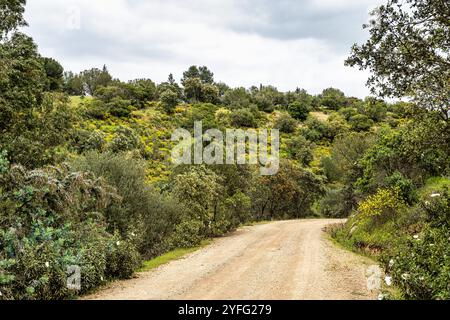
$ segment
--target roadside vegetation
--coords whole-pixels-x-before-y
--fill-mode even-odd
[[[0,2],[0,4],[0,30],[0,264],[0,299],[62,299],[85,293],[111,280],[131,277],[136,269],[147,270],[200,246],[206,239],[228,233],[243,224],[274,220],[313,217],[349,218],[347,225],[334,232],[334,237],[349,248],[368,253],[380,259],[404,298],[450,298],[449,281],[450,206],[449,202],[450,138],[448,89],[449,69],[448,44],[437,35],[431,46],[415,37],[408,46],[419,46],[416,51],[398,61],[385,52],[386,60],[376,60],[382,55],[372,46],[356,47],[348,63],[370,69],[379,78],[370,79],[375,91],[383,82],[381,94],[398,97],[409,96],[411,102],[389,102],[373,97],[358,100],[333,87],[313,96],[301,88],[282,93],[272,86],[233,88],[215,80],[213,72],[203,66],[190,66],[179,83],[169,74],[167,81],[159,84],[149,79],[139,79],[125,83],[113,77],[105,66],[76,73],[66,72],[56,60],[41,56],[33,39],[17,30],[26,24],[22,17],[25,0]],[[193,130],[194,121],[202,120],[204,128],[275,128],[281,131],[281,163],[279,173],[273,176],[259,176],[258,167],[248,165],[227,165],[175,166],[169,161],[172,148],[171,133],[178,128]],[[432,11],[422,13],[440,26],[426,26],[446,39],[450,38],[448,21],[441,14],[448,12],[448,5],[430,1],[405,1],[421,12],[423,3]],[[442,81],[429,88],[410,61],[433,63],[428,68]],[[67,266],[81,266],[83,288],[75,293],[67,288]],[[422,62],[423,47],[446,53]],[[387,74],[396,74],[395,80],[383,79]],[[389,43],[392,47],[402,49],[402,43]],[[374,28],[372,39],[379,39]],[[390,14],[388,9],[377,14]],[[430,101],[431,88],[435,97]]]

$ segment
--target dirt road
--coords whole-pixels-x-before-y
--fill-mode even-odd
[[[239,300],[278,299],[376,299],[377,293],[367,291],[366,270],[373,262],[339,248],[331,243],[322,230],[325,226],[340,222],[339,220],[304,220],[302,221],[285,221],[243,228],[226,237],[215,240],[213,244],[181,259],[162,266],[150,272],[138,274],[137,278],[131,280],[118,282],[86,299],[131,299],[135,300],[170,299],[215,299],[222,300],[235,299]]]

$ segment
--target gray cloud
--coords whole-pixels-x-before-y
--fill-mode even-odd
[[[141,77],[150,77],[156,81],[164,81],[170,72],[181,77],[182,71],[192,64],[208,65],[216,74],[216,78],[235,86],[248,86],[261,83],[272,84],[286,90],[301,86],[314,93],[328,86],[340,87],[351,95],[363,96],[368,93],[364,85],[367,74],[343,67],[343,61],[352,43],[362,41],[365,36],[361,26],[366,20],[369,7],[379,4],[380,0],[283,0],[279,1],[263,0],[141,0],[29,0],[26,15],[30,25],[27,31],[35,38],[43,54],[55,57],[68,69],[78,71],[106,63],[114,75],[124,80]],[[79,28],[73,28],[73,22],[79,21]]]

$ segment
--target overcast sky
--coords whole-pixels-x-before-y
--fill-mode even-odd
[[[319,93],[322,89],[333,86],[343,90],[349,95],[363,97],[369,93],[365,86],[367,74],[344,66],[344,60],[348,56],[352,43],[362,43],[368,36],[361,26],[368,20],[368,12],[383,0],[152,0],[28,0],[26,15],[29,26],[26,32],[33,36],[43,55],[54,57],[68,70],[76,72],[106,64],[113,76],[125,80],[137,78],[150,78],[157,82],[165,81],[169,73],[173,73],[178,81],[189,65],[207,65],[215,74],[216,81],[222,81],[232,86],[245,86],[271,84],[282,90],[291,90],[297,87],[305,88],[312,93]]]

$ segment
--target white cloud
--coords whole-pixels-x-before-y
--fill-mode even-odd
[[[367,74],[344,67],[345,54],[337,49],[334,43],[326,38],[316,36],[317,30],[311,30],[311,35],[285,39],[276,36],[270,37],[252,30],[251,26],[261,26],[270,22],[268,8],[255,6],[253,11],[243,10],[242,1],[219,1],[196,0],[185,1],[165,0],[62,0],[58,1],[44,0],[29,0],[26,15],[31,27],[26,31],[33,35],[43,54],[55,57],[68,69],[76,71],[107,64],[113,75],[124,80],[143,77],[148,77],[158,82],[164,81],[171,72],[178,78],[190,64],[206,65],[215,72],[216,80],[225,82],[230,85],[247,87],[261,83],[274,85],[283,90],[288,90],[302,87],[314,93],[331,86],[340,88],[349,94],[362,97],[369,93],[364,86]],[[356,6],[356,0],[307,0],[305,4],[330,8],[338,7],[342,9]],[[74,8],[80,11],[80,31],[67,28],[73,25]],[[233,27],[244,21],[249,26],[248,30]],[[364,8],[378,0],[364,0]],[[350,24],[346,27],[360,28],[360,23]],[[365,18],[367,9],[362,9],[361,17]]]

